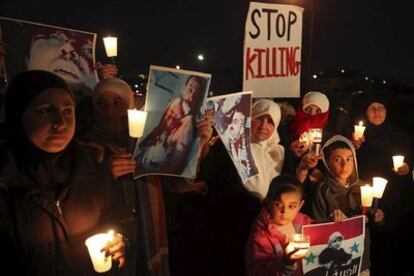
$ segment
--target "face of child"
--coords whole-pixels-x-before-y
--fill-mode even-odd
[[[300,192],[290,192],[284,193],[280,196],[280,199],[276,200],[273,204],[270,211],[270,220],[276,224],[281,226],[286,225],[292,222],[296,216],[303,204],[303,201]]]
[[[354,159],[353,154],[351,150],[346,148],[339,148],[334,150],[330,153],[329,158],[327,163],[330,170],[334,175],[342,184],[346,185],[349,178],[352,174],[354,169]]]

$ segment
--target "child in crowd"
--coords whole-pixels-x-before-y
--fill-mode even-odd
[[[289,235],[301,232],[302,225],[311,224],[311,218],[299,212],[304,202],[302,198],[303,192],[301,183],[295,177],[287,175],[280,175],[272,180],[267,195],[263,202],[263,206],[258,217],[253,225],[252,231],[246,247],[246,267],[248,275],[303,275],[302,271],[300,259],[293,256],[296,250],[289,252],[287,245]]]
[[[317,185],[311,205],[311,216],[315,221],[320,222],[333,221],[338,222],[350,217],[361,214],[361,202],[360,187],[364,184],[358,179],[358,174],[355,150],[352,142],[340,135],[336,135],[327,141],[322,149],[323,157],[323,161],[326,171],[323,178]],[[362,264],[361,275],[369,275],[370,260],[369,253],[370,237],[368,229],[365,233],[364,249]],[[370,221],[374,221],[377,224],[383,222],[384,216],[382,210],[376,209],[372,214]]]

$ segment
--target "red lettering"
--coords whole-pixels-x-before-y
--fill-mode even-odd
[[[249,46],[246,50],[246,75],[245,77],[247,81],[249,78],[249,72],[252,76],[253,79],[254,77],[254,71],[252,65],[253,61],[255,60],[257,56],[256,54],[252,54],[252,56],[250,56],[250,48]]]
[[[300,50],[300,47],[283,47],[261,48],[252,48],[248,47],[246,50],[246,59],[245,63],[246,68],[245,79],[254,78],[273,78],[291,76],[297,76],[300,71],[301,62],[297,60],[298,54]]]

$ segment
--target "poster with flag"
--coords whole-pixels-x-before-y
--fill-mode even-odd
[[[252,101],[252,91],[242,92],[213,97],[208,98],[208,109],[213,109],[213,124],[233,162],[243,183],[244,183],[250,178],[258,174],[258,171],[251,151],[250,144],[251,113]]]
[[[364,249],[365,227],[365,216],[358,216],[346,220],[340,223],[330,223],[316,224],[303,226],[303,233],[310,235],[310,240],[311,246],[308,255],[302,261],[304,275],[309,276],[334,276],[345,275],[350,276],[355,275],[359,275],[361,267],[362,257]]]

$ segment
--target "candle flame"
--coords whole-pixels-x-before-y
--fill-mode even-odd
[[[113,239],[114,235],[114,230],[109,230],[107,234],[107,238],[109,242],[110,241]]]

